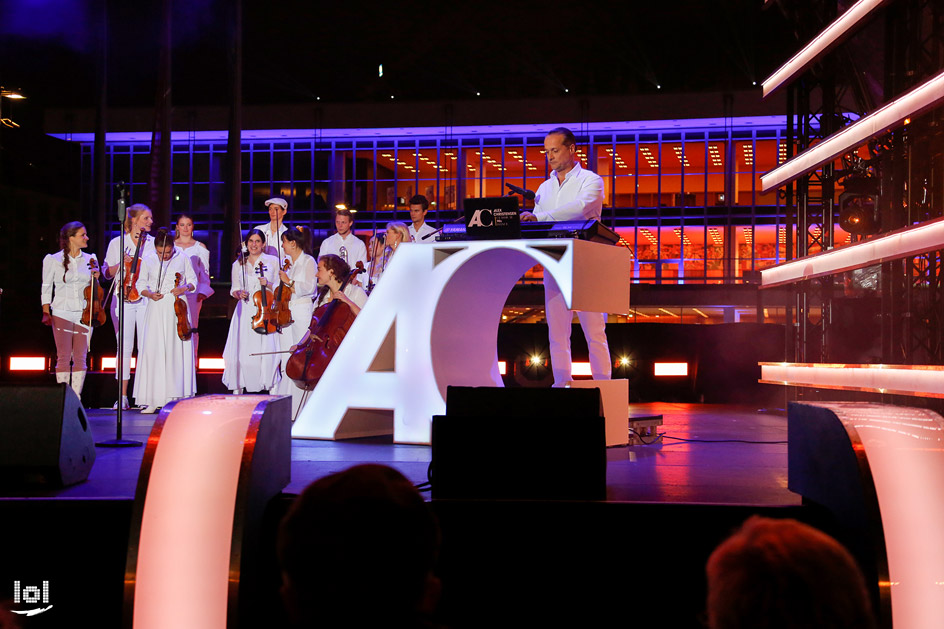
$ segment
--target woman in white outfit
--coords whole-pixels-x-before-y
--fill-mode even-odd
[[[369,286],[371,290],[376,286],[391,260],[393,255],[400,244],[411,241],[407,226],[399,222],[392,222],[387,224],[384,239],[372,239],[370,271],[371,275]]]
[[[196,290],[185,295],[191,320],[192,326],[195,330],[192,337],[194,355],[198,357],[199,331],[199,316],[203,301],[213,295],[214,291],[211,286],[209,272],[210,265],[209,250],[205,245],[193,238],[194,224],[192,217],[186,214],[181,214],[178,218],[176,225],[176,238],[174,244],[187,255],[195,273],[196,281]]]
[[[241,393],[243,389],[252,392],[272,390],[278,382],[278,360],[279,340],[277,334],[259,334],[252,329],[252,319],[257,309],[253,302],[253,296],[262,286],[275,284],[279,268],[279,260],[273,256],[263,253],[264,236],[258,229],[251,229],[245,242],[247,250],[232,264],[231,296],[238,300],[232,317],[223,354],[224,368],[222,379],[224,385],[234,393]],[[258,353],[269,353],[265,355],[250,356]]]
[[[301,339],[310,325],[313,308],[313,298],[316,287],[316,264],[314,258],[308,254],[308,234],[302,227],[286,230],[281,237],[282,248],[291,264],[287,272],[280,270],[279,277],[285,288],[292,291],[290,306],[293,323],[287,328],[283,328],[279,336],[281,350],[287,351]],[[280,370],[282,378],[276,393],[283,395],[291,395],[293,399],[293,407],[292,416],[295,417],[304,392],[289,378],[285,376],[285,366],[291,354],[283,353],[280,357]]]
[[[194,396],[196,391],[194,346],[191,339],[181,340],[178,335],[175,302],[177,298],[196,291],[197,280],[189,258],[181,249],[175,247],[171,235],[162,229],[154,237],[156,255],[145,256],[140,280],[141,294],[147,300],[144,329],[139,348],[134,389],[136,404],[146,406],[142,413],[152,413],[172,400]],[[188,314],[188,323],[192,325],[192,320]]]
[[[341,290],[342,285],[351,272],[351,268],[340,256],[333,254],[324,254],[319,256],[316,276],[318,287],[318,292],[315,297],[315,312],[319,308],[329,304],[334,300],[342,301],[348,304],[353,314],[357,316],[367,301],[368,296],[364,289],[350,282]],[[312,328],[316,325],[316,321],[313,317],[310,324],[297,344],[289,348],[293,350],[298,346],[306,344],[312,333]]]
[[[111,281],[118,273],[121,262],[131,264],[140,237],[150,231],[153,220],[151,210],[143,204],[134,204],[128,208],[122,235],[114,237],[109,243],[103,268],[105,278]],[[125,300],[122,356],[123,366],[121,377],[121,397],[120,402],[125,409],[129,408],[128,395],[128,382],[130,378],[130,366],[136,331],[139,338],[143,335],[143,325],[146,302],[143,296],[134,301]],[[115,281],[115,293],[111,301],[111,317],[117,337],[119,321],[118,314],[118,299],[123,293]],[[152,239],[146,238],[141,249],[141,255],[155,255]],[[116,379],[118,375],[116,367]]]
[[[367,295],[363,288],[349,282],[342,292],[340,288],[351,271],[351,267],[338,256],[330,253],[319,257],[316,275],[319,290],[316,296],[316,302],[315,309],[327,304],[336,299],[346,302],[351,308],[356,316],[366,303]]]
[[[90,333],[90,328],[81,324],[81,315],[87,305],[83,290],[99,277],[99,271],[91,269],[92,261],[97,262],[94,255],[82,252],[88,245],[87,229],[79,222],[70,222],[63,226],[59,235],[60,252],[45,256],[43,263],[41,299],[43,314],[41,323],[52,327],[57,350],[56,375],[57,382],[70,384],[77,395],[81,396],[87,368],[87,355]]]

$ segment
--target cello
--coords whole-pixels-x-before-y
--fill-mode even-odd
[[[320,307],[313,313],[308,338],[305,342],[299,344],[286,363],[285,371],[286,376],[293,380],[298,387],[308,392],[314,389],[347,333],[356,315],[347,303],[335,299]],[[339,289],[342,293],[351,280],[364,271],[363,263],[358,260],[356,268],[352,269]]]

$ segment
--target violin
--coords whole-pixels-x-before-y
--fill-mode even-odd
[[[192,337],[193,331],[190,325],[188,313],[187,301],[180,296],[176,296],[174,307],[177,320],[177,334],[181,341],[187,341]],[[174,288],[178,288],[181,284],[183,280],[182,274],[178,272],[175,275],[175,281]]]
[[[123,290],[124,299],[128,302],[135,303],[141,300],[141,296],[136,286],[137,281],[141,270],[140,257],[142,246],[147,237],[147,233],[143,229],[139,234],[138,240],[134,255],[131,261],[125,263],[125,268]]]
[[[292,289],[288,287],[281,280],[279,285],[276,289],[271,306],[271,319],[277,330],[281,332],[283,328],[286,328],[294,323],[291,312],[290,305],[292,297]],[[291,266],[291,260],[286,258],[281,271],[287,273]]]
[[[92,257],[89,262],[88,267],[93,273],[91,277],[89,285],[84,289],[84,297],[86,304],[80,319],[81,324],[87,326],[99,327],[105,323],[106,315],[102,302],[104,295],[104,290],[94,277],[94,271],[98,270],[98,263],[96,258]]]
[[[269,306],[273,299],[272,292],[266,287],[260,285],[260,290],[255,292],[252,297],[253,303],[257,309],[255,314],[252,318],[251,324],[254,331],[260,334],[270,334],[278,331],[271,317]],[[259,274],[260,278],[264,278],[264,274],[267,269],[260,259],[255,271]]]
[[[335,298],[330,302],[320,307],[313,313],[308,338],[304,343],[299,344],[286,363],[285,374],[294,381],[299,388],[308,391],[314,389],[347,333],[356,316],[348,304]],[[338,290],[343,291],[351,280],[358,274],[364,272],[363,262],[358,261],[357,267],[352,270]]]

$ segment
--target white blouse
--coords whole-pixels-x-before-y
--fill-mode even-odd
[[[287,273],[291,281],[294,282],[292,302],[307,300],[312,300],[317,287],[317,280],[316,278],[317,266],[313,257],[305,253],[301,253],[298,258],[292,265]]]
[[[364,289],[356,285],[349,283],[342,292],[356,304],[359,308],[363,308],[366,303],[368,297]],[[323,298],[317,303],[316,308],[317,308],[329,303],[332,299],[330,290],[328,290]]]
[[[270,290],[274,290],[278,282],[279,260],[273,256],[266,254],[261,254],[254,264],[250,265],[247,256],[245,270],[245,284],[242,269],[239,259],[233,262],[231,280],[231,296],[235,297],[236,290],[246,290],[250,296],[261,289],[260,277],[256,269],[262,264],[265,270],[263,275],[266,279]]]
[[[171,259],[162,262],[158,256],[154,255],[144,256],[141,276],[142,284],[141,291],[145,288],[150,291],[173,297],[170,292],[175,288],[176,273],[181,273],[181,286],[191,285],[196,286],[196,278],[187,256],[180,248],[175,246]]]
[[[58,312],[81,312],[85,307],[84,289],[90,285],[91,273],[89,266],[90,260],[96,259],[94,255],[82,252],[76,257],[70,257],[67,272],[63,268],[63,251],[45,256],[43,262],[41,300],[43,306],[49,304],[54,314]]]
[[[196,294],[203,295],[208,298],[213,295],[214,291],[211,286],[209,273],[208,271],[210,262],[209,255],[209,250],[200,242],[186,248],[176,246],[188,257],[196,277]]]
[[[123,253],[133,257],[137,246],[130,234],[124,232],[123,237],[117,236],[110,241],[106,252],[105,263],[110,269],[114,268],[123,261]],[[153,237],[148,236],[141,250],[141,256],[148,255],[156,255]]]

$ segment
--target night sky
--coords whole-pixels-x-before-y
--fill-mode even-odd
[[[401,100],[456,100],[478,98],[514,99],[569,94],[632,94],[662,91],[675,92],[751,88],[752,81],[760,82],[798,48],[797,38],[777,7],[763,8],[760,0],[714,0],[671,2],[549,2],[482,0],[473,4],[421,0],[405,3],[244,0],[244,103],[249,104],[311,102],[320,97],[322,102]],[[96,51],[101,41],[103,0],[5,0],[0,6],[0,85],[22,89],[31,100],[14,104],[14,118],[39,125],[43,107],[95,106]],[[173,102],[178,106],[226,104],[226,9],[223,0],[179,0],[174,3]],[[112,107],[149,106],[154,104],[158,57],[160,3],[155,0],[124,2],[113,0],[108,5],[109,52],[108,101]]]

